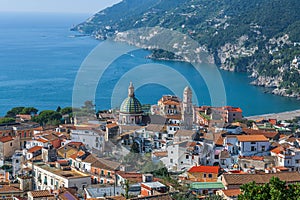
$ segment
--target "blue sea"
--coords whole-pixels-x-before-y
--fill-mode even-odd
[[[102,42],[76,32],[69,31],[71,27],[87,19],[90,15],[84,14],[57,14],[35,13],[0,13],[0,47],[0,115],[4,115],[10,109],[17,106],[32,106],[42,110],[60,107],[72,106],[72,98],[74,98],[74,89],[77,83],[76,79],[89,61],[89,57],[95,48],[101,48]],[[95,79],[96,87],[94,98],[88,95],[82,95],[80,100],[94,100],[97,110],[109,109],[113,106],[118,106],[126,96],[129,80],[136,84],[136,97],[144,104],[155,104],[160,97],[165,94],[177,94],[188,84],[181,80],[187,80],[194,92],[194,102],[199,105],[211,105],[220,93],[219,103],[241,107],[245,116],[293,110],[300,109],[300,101],[267,93],[265,88],[256,87],[249,84],[251,80],[247,78],[247,74],[218,71],[224,84],[225,94],[216,92],[221,87],[217,85],[210,87],[206,83],[213,84],[217,82],[218,77],[210,65],[203,65],[200,73],[190,64],[182,62],[156,61],[146,58],[150,53],[145,50],[134,50],[128,53],[121,55],[107,66],[98,65],[103,71],[99,80]],[[98,57],[100,64],[106,56],[121,48],[122,44],[113,44],[108,46]],[[80,82],[80,86],[86,91],[92,89],[88,82],[95,77],[85,77],[86,82]],[[212,92],[215,96],[211,97]]]

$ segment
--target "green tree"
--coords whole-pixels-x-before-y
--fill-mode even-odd
[[[20,113],[21,114],[31,114],[29,115],[33,114],[37,114],[38,111],[39,110],[33,107],[26,107],[24,108],[23,109]]]
[[[283,199],[290,200],[295,200],[299,198],[300,192],[300,185],[298,184],[294,184],[286,185],[286,181],[281,181],[280,179],[276,177],[272,177],[269,182],[265,184],[259,185],[254,182],[252,182],[242,185],[241,188],[242,194],[238,196],[238,200],[263,200],[267,199],[274,200],[279,200]]]
[[[134,153],[139,153],[140,151],[138,143],[134,142],[131,146],[131,147],[130,151]]]
[[[66,108],[62,108],[60,112],[62,115],[71,114],[73,112],[73,108],[71,107],[64,107]]]
[[[15,122],[15,118],[5,117],[0,119],[0,124],[7,124],[14,123]]]
[[[8,111],[7,112],[5,116],[6,117],[14,117],[12,118],[16,117],[16,115],[20,114],[23,110],[25,107],[15,107],[10,110]]]
[[[56,112],[61,112],[61,107],[59,105],[56,110]]]
[[[125,190],[125,198],[128,199],[129,197],[129,191],[130,185],[129,184],[129,180],[126,179],[124,184]]]
[[[59,124],[62,117],[63,116],[59,113],[55,111],[51,110],[44,110],[43,112],[42,110],[38,116],[34,116],[32,120],[36,122],[41,124],[42,125],[57,125]]]

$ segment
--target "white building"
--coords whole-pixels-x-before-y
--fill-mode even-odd
[[[26,141],[26,149],[29,149],[36,146],[45,147],[49,146],[48,145],[48,140],[47,140],[43,138],[39,138],[35,140],[32,140]]]
[[[65,187],[67,188],[72,187],[76,187],[79,189],[84,189],[84,187],[90,184],[91,184],[91,179],[90,175],[85,174],[76,170],[67,170],[67,168],[66,167],[64,171],[61,167],[53,166],[52,166],[42,163],[38,163],[40,164],[36,164],[32,165],[32,166],[34,173],[34,185],[36,190],[52,190],[57,189],[61,187]]]
[[[276,165],[278,166],[290,168],[293,171],[300,171],[300,149],[295,147],[285,148],[280,146],[270,151],[271,152],[271,156],[275,156],[276,158]]]
[[[171,145],[167,147],[168,156],[161,159],[161,160],[169,171],[180,171],[188,169],[192,166],[200,164],[199,163],[199,156],[197,155],[193,155],[193,151],[195,146],[196,146],[196,143],[189,142],[185,141],[186,142],[182,142]],[[189,151],[188,148],[192,150]]]
[[[20,173],[21,171],[21,164],[24,160],[23,153],[21,150],[17,150],[12,157],[12,176],[14,176],[14,177]]]
[[[85,127],[76,127],[76,129],[75,130],[71,130],[71,140],[75,142],[81,142],[85,145],[87,149],[92,150],[104,151],[105,134],[103,131],[91,128]]]
[[[258,155],[256,156],[268,155],[269,153],[270,142],[269,141],[264,135],[239,135],[235,137],[237,138],[237,143],[238,151],[239,155],[244,156],[251,156]]]

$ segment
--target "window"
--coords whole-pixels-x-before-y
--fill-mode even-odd
[[[107,176],[108,174],[109,178],[111,176],[111,172],[108,172]]]
[[[83,142],[85,142],[85,139],[83,139]]]
[[[104,175],[104,170],[101,170],[101,175]]]
[[[265,151],[265,146],[260,147],[262,148],[262,151]]]
[[[256,144],[256,142],[251,142],[251,144]]]
[[[189,155],[186,155],[186,159],[189,159]]]
[[[12,146],[12,142],[11,141],[10,146]]]
[[[206,178],[206,174],[204,172],[203,177],[204,178]]]
[[[211,178],[212,178],[212,174],[208,174],[208,177]]]
[[[170,159],[170,163],[173,163],[173,159]]]
[[[219,155],[215,155],[215,159],[219,159]]]
[[[47,176],[45,176],[44,179],[44,184],[47,185]]]
[[[51,178],[50,182],[52,186],[53,185],[53,181],[54,182],[52,178]]]
[[[173,151],[171,151],[171,154],[173,154]]]
[[[225,165],[225,159],[221,159],[221,164],[224,165]]]
[[[251,151],[255,151],[255,147],[253,146],[251,146]]]

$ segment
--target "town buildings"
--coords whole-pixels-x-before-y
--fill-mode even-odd
[[[19,187],[9,188],[13,195],[30,199],[49,198],[63,199],[64,195],[77,199],[85,197],[92,198],[124,198],[127,192],[136,199],[170,198],[175,191],[174,180],[178,182],[177,187],[189,187],[189,194],[197,194],[198,198],[214,194],[218,194],[228,199],[234,199],[243,191],[239,189],[241,185],[255,180],[259,185],[268,182],[271,177],[275,176],[290,183],[300,182],[299,176],[300,166],[300,141],[296,129],[292,133],[291,123],[278,121],[274,119],[250,122],[242,118],[242,112],[240,108],[228,106],[218,107],[203,106],[199,107],[192,104],[192,91],[188,86],[184,89],[182,98],[172,95],[164,95],[155,105],[151,106],[151,112],[144,112],[143,107],[135,96],[133,84],[129,83],[128,96],[123,102],[119,111],[101,113],[99,120],[73,120],[78,124],[66,124],[48,129],[33,127],[31,137],[15,133],[13,128],[2,128],[3,133],[0,139],[0,156],[3,160],[2,165],[13,164],[11,173],[4,171],[2,181],[8,183],[18,182]],[[169,182],[160,178],[168,173],[173,173],[168,178],[175,179]],[[161,173],[160,177],[155,177],[155,173]]]

